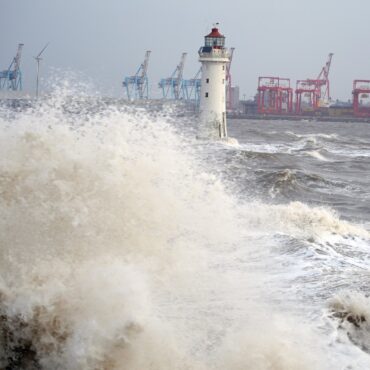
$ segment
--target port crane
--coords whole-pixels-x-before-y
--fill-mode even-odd
[[[330,91],[329,74],[331,65],[332,58],[334,54],[330,52],[326,63],[317,78],[318,81],[321,81],[320,85],[321,89],[321,101],[322,103],[327,105],[329,104],[331,100]]]
[[[331,99],[330,92],[330,88],[329,75],[333,54],[334,53],[329,53],[326,64],[322,68],[316,79],[298,80],[296,90],[296,108],[295,110],[297,114],[301,114],[302,108],[303,97],[307,97],[306,105],[308,105],[308,109],[314,111],[318,110],[321,107],[325,107],[329,106]]]
[[[22,50],[24,44],[20,43],[18,46],[17,54],[16,54],[7,70],[0,71],[0,90],[9,90],[18,91],[22,90],[22,75],[20,69],[20,65]]]
[[[315,80],[297,80],[296,82],[295,97],[296,95],[295,102],[295,114],[303,114],[302,103],[306,104],[306,111],[315,111],[319,108],[320,95],[320,91],[319,86],[315,83],[311,81]]]
[[[258,78],[257,105],[258,113],[263,114],[288,114],[292,113],[293,105],[293,90],[290,85],[290,79],[288,78],[277,77],[267,76],[262,76]]]
[[[184,97],[183,88],[183,72],[187,53],[182,53],[180,61],[176,68],[170,77],[161,79],[158,85],[162,90],[163,98],[168,98],[177,100]]]
[[[313,108],[328,106],[331,100],[330,92],[330,88],[329,75],[333,54],[334,53],[329,53],[326,64],[322,68],[316,79],[309,79],[301,81],[306,86],[309,91],[315,91],[315,96],[316,106]]]
[[[226,66],[226,104],[227,110],[231,110],[232,108],[232,78],[230,70],[231,70],[231,65],[235,48],[233,47],[230,48],[229,61]]]
[[[134,76],[125,77],[124,82],[123,80],[123,85],[126,89],[127,96],[129,100],[144,99],[148,99],[149,95],[148,90],[148,80],[147,73],[151,51],[149,50],[145,52],[145,57],[143,63],[142,63]]]
[[[201,73],[201,67],[197,72],[193,78],[189,79],[184,79],[183,82],[183,90],[185,99],[189,101],[194,101],[197,107],[198,105],[199,107],[200,99],[200,95],[201,81],[200,77]]]
[[[353,92],[352,90],[353,98],[353,109],[355,117],[370,117],[370,106],[369,102],[370,92],[370,80],[355,80],[353,83]]]

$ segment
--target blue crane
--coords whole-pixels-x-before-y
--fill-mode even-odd
[[[123,85],[126,89],[127,96],[129,100],[144,99],[148,99],[149,94],[148,91],[148,82],[147,71],[149,63],[149,59],[151,51],[146,51],[145,56],[144,62],[142,63],[134,76],[124,77]]]
[[[13,59],[8,69],[6,70],[0,71],[0,90],[9,90],[18,91],[22,90],[22,75],[20,69],[20,65],[22,49],[24,44],[20,43],[18,46],[17,54]]]
[[[200,100],[200,95],[201,81],[200,77],[201,71],[201,67],[192,79],[183,80],[183,86],[184,96],[186,100],[190,101],[194,101],[198,107]]]
[[[183,83],[183,72],[187,53],[183,52],[181,57],[180,62],[170,77],[161,79],[158,86],[162,89],[163,98],[167,99],[166,98],[178,100],[184,98]]]

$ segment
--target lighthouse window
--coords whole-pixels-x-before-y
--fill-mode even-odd
[[[205,40],[205,46],[212,46],[212,44],[213,38],[211,37],[206,37]]]
[[[225,42],[225,38],[224,37],[220,37],[216,36],[218,37],[205,37],[205,47],[214,47],[219,48],[224,47]]]
[[[223,64],[222,69],[225,70],[225,66]]]
[[[223,47],[225,42],[225,38],[223,37],[219,37],[221,38],[217,38],[217,46],[222,47]]]
[[[206,99],[207,98],[209,94],[208,93],[207,91],[205,94]]]
[[[224,78],[223,80],[222,78],[222,84],[226,83],[225,82]]]
[[[206,83],[209,83],[209,78],[207,78],[206,81]]]

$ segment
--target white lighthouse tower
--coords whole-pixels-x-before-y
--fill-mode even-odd
[[[225,46],[225,37],[219,31],[217,27],[213,27],[210,34],[205,36],[205,45],[199,49],[199,60],[202,64],[201,92],[200,95],[200,111],[199,136],[207,138],[216,138],[227,139],[226,109],[226,67],[230,60],[230,55],[228,50]]]

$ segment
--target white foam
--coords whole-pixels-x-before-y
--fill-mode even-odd
[[[253,227],[259,227],[272,232],[282,232],[295,237],[304,239],[313,238],[329,238],[334,234],[342,236],[358,236],[366,239],[370,238],[369,232],[362,225],[354,225],[339,218],[335,211],[325,207],[312,207],[300,202],[292,202],[286,205],[268,205],[257,202],[248,205],[253,212],[250,216],[245,216]]]
[[[328,357],[338,364],[334,353],[323,354],[315,343],[325,343],[326,338],[311,330],[315,323],[304,322],[302,331],[293,329],[302,318],[293,316],[285,326],[282,316],[269,320],[279,308],[272,304],[266,305],[274,291],[266,261],[274,260],[270,248],[280,232],[302,238],[326,238],[331,234],[369,236],[363,228],[343,221],[330,210],[310,207],[301,203],[274,206],[258,203],[242,204],[230,194],[220,180],[203,169],[191,147],[191,140],[181,135],[162,117],[154,118],[136,110],[100,109],[97,115],[86,110],[77,114],[67,114],[64,107],[80,109],[71,91],[59,93],[29,113],[18,113],[11,123],[2,121],[0,156],[0,269],[0,310],[3,318],[0,357],[1,368],[9,364],[9,357],[23,350],[31,359],[34,355],[43,368],[78,369],[232,369],[307,368],[314,362],[323,365]],[[266,342],[258,332],[274,332]],[[12,332],[13,342],[5,335]]]
[[[313,150],[315,151],[307,151],[306,154],[321,161],[328,161],[328,159],[323,156],[318,150]]]

